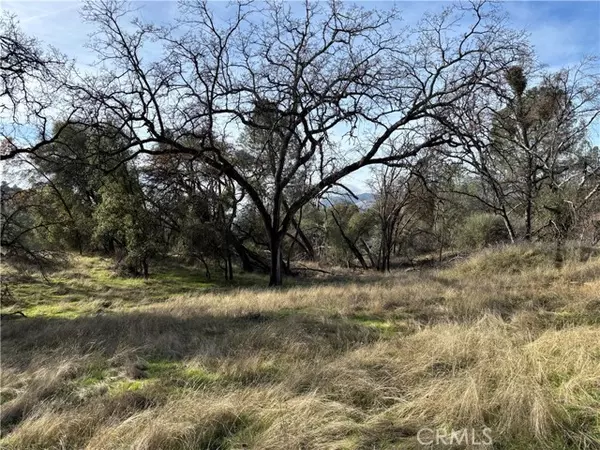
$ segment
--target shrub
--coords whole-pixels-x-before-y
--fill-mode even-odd
[[[457,236],[457,244],[462,248],[477,249],[509,241],[508,232],[502,219],[498,216],[487,213],[478,213],[467,217],[462,226],[458,231]]]

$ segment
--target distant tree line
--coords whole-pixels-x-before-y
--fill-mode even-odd
[[[229,7],[223,18],[202,1],[183,1],[178,25],[145,24],[125,3],[108,0],[86,2],[82,15],[96,29],[90,44],[99,57],[96,70],[82,75],[65,56],[22,34],[14,17],[1,17],[1,158],[19,174],[20,183],[2,181],[1,242],[3,254],[34,258],[54,250],[113,254],[121,269],[133,275],[149,276],[152,261],[165,255],[178,255],[198,264],[209,278],[216,270],[231,280],[236,270],[269,272],[271,285],[281,285],[283,276],[305,269],[302,260],[387,271],[399,260],[430,253],[442,258],[445,250],[468,249],[505,242],[542,240],[556,243],[556,259],[560,262],[566,240],[578,239],[587,249],[600,241],[600,152],[589,137],[600,112],[600,85],[597,60],[590,58],[575,66],[551,73],[540,68],[524,33],[509,28],[501,11],[485,2],[450,5],[438,14],[426,14],[416,27],[399,28],[399,11],[362,9],[337,2],[296,4],[240,2]],[[372,201],[362,203],[344,182],[346,176],[369,166]]]

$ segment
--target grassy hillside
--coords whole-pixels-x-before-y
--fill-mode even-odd
[[[394,273],[390,275],[356,275],[349,279],[318,278],[281,290],[244,287],[258,280],[246,277],[233,287],[206,281],[187,268],[163,268],[149,280],[114,278],[104,259],[75,257],[73,265],[49,275],[49,282],[4,266],[3,273],[14,295],[14,304],[3,305],[4,311],[23,310],[30,318],[2,322],[2,448],[13,449],[401,449],[424,448],[417,440],[419,430],[491,429],[494,449],[600,449],[600,260],[569,264],[559,272],[551,266],[551,258],[533,247],[484,252],[445,269]]]

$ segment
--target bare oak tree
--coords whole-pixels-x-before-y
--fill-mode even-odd
[[[56,121],[61,119],[60,115],[64,114],[65,126],[67,121],[75,121],[75,116],[78,109],[68,102],[69,97],[64,89],[73,67],[66,57],[53,48],[45,48],[36,40],[28,36],[20,29],[16,17],[4,12],[0,18],[0,160],[11,159],[20,154],[30,154],[55,141],[63,127],[55,127]]]
[[[487,101],[483,95],[478,101],[470,99],[457,109],[454,116],[455,133],[462,145],[453,154],[482,182],[478,192],[462,192],[476,198],[504,219],[509,235],[513,241],[519,237],[529,240],[549,225],[557,232],[565,227],[556,225],[574,212],[580,202],[586,203],[599,189],[593,181],[597,172],[587,144],[588,132],[600,116],[600,79],[597,72],[597,60],[587,59],[576,66],[553,73],[541,73],[518,66],[508,69],[504,83],[491,87]],[[555,217],[546,223],[539,223],[548,210],[555,216],[560,211],[564,212],[562,220]],[[525,218],[520,236],[514,218]],[[574,178],[579,180],[577,189],[572,188]],[[558,239],[564,240],[564,232],[560,231]]]
[[[164,26],[143,23],[125,3],[109,0],[87,2],[83,16],[98,27],[91,44],[99,57],[100,74],[84,76],[71,86],[77,111],[71,120],[93,124],[110,123],[127,139],[127,145],[119,151],[129,160],[141,154],[189,154],[235,182],[246,194],[259,213],[268,236],[271,258],[270,285],[282,284],[282,242],[301,207],[347,175],[369,165],[395,162],[411,158],[425,150],[453,140],[452,131],[447,125],[453,105],[478,96],[482,87],[497,82],[507,68],[518,62],[528,50],[523,36],[507,28],[501,15],[485,2],[452,5],[438,14],[426,14],[416,27],[404,26],[398,12],[362,9],[333,1],[326,3],[257,3],[241,1],[226,8],[213,9],[204,1],[184,1],[177,24]],[[236,145],[222,146],[224,140]]]

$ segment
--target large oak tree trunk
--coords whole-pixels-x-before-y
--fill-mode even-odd
[[[281,246],[282,240],[280,234],[276,231],[271,231],[269,236],[270,240],[271,261],[270,268],[270,275],[269,286],[282,286],[282,257]]]
[[[241,262],[242,266],[242,270],[245,272],[254,272],[254,267],[248,254],[247,250],[241,242],[232,233],[231,238],[232,243]]]

